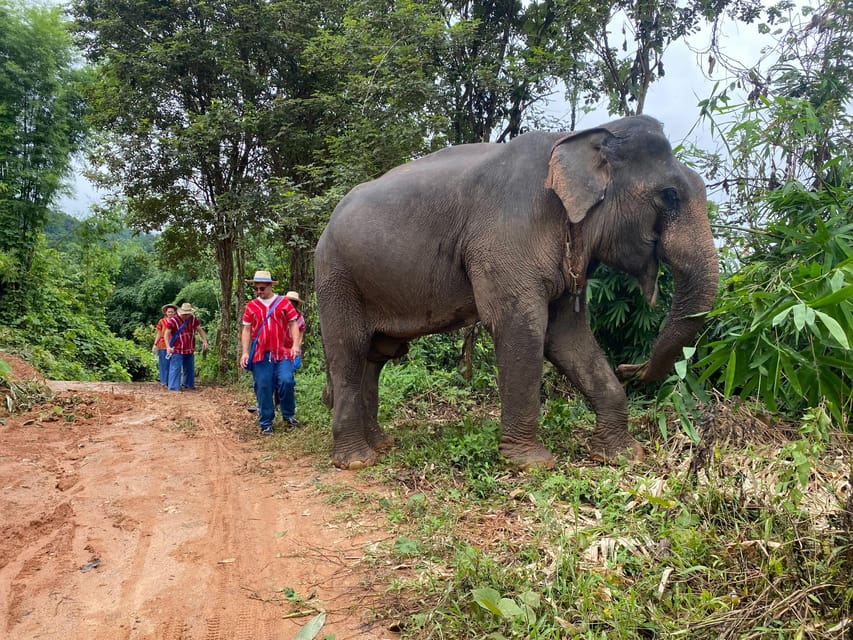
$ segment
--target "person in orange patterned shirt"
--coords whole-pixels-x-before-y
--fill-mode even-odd
[[[168,374],[170,361],[166,356],[165,326],[167,321],[176,315],[178,309],[176,305],[172,304],[167,304],[162,307],[163,318],[158,321],[156,328],[156,333],[154,343],[152,347],[152,353],[158,354],[158,362],[159,384],[165,386],[168,382]]]

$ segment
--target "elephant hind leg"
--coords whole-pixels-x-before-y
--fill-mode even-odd
[[[365,407],[364,412],[366,420],[364,429],[367,442],[378,453],[382,453],[391,449],[394,443],[394,438],[385,432],[378,423],[378,385],[381,372],[386,360],[380,362],[368,361],[365,367],[362,389],[362,393]]]
[[[363,381],[365,376],[372,333],[366,322],[363,308],[359,299],[338,280],[335,287],[318,286],[317,290],[328,377],[327,389],[333,392],[332,403],[333,407],[332,430],[332,463],[340,469],[358,469],[375,464],[378,454],[365,437],[365,426],[368,422],[363,395]]]

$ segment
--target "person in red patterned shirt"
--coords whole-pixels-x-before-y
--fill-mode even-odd
[[[286,297],[275,294],[271,288],[279,282],[273,280],[269,271],[256,271],[254,277],[249,281],[258,296],[247,303],[242,319],[243,329],[241,336],[242,352],[239,363],[242,368],[251,370],[253,375],[253,385],[257,401],[259,424],[262,434],[272,434],[276,395],[283,420],[291,427],[299,426],[295,417],[294,374],[294,361],[301,353],[302,334],[298,326],[298,313]],[[292,343],[287,342],[292,335]]]
[[[167,358],[170,358],[168,381],[168,390],[173,391],[180,391],[182,387],[191,390],[195,390],[195,370],[194,357],[196,345],[195,340],[195,335],[197,331],[203,340],[202,350],[207,351],[208,347],[208,340],[199,320],[195,316],[195,310],[190,303],[185,302],[178,309],[178,313],[167,321],[164,330]]]

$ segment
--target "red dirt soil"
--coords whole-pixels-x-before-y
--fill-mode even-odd
[[[49,383],[55,398],[27,413],[10,416],[0,413],[0,638],[82,640],[156,639],[161,640],[290,639],[322,609],[327,619],[317,638],[380,640],[397,638],[386,622],[372,620],[367,606],[381,596],[385,585],[372,585],[370,564],[364,557],[369,546],[389,535],[362,513],[356,523],[317,491],[317,484],[356,485],[356,478],[311,459],[281,460],[264,450],[252,417],[231,392],[212,387],[193,392],[169,393],[155,383]],[[39,377],[20,360],[0,354],[13,367],[13,380],[30,380]],[[287,598],[291,588],[300,598]]]

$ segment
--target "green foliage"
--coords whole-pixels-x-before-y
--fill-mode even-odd
[[[71,157],[80,146],[84,129],[84,105],[80,97],[80,87],[86,75],[75,63],[71,41],[65,27],[60,7],[4,0],[0,5],[0,47],[4,62],[0,69],[0,208],[0,317],[8,323],[26,303],[26,285],[37,244],[47,222],[49,207],[60,192],[63,180],[68,174]]]
[[[417,451],[421,463],[407,468],[396,454],[385,457],[371,473],[389,481],[383,507],[396,530],[386,554],[389,568],[404,558],[413,575],[389,575],[399,600],[383,604],[384,615],[402,620],[403,638],[448,637],[466,639],[625,638],[674,637],[689,628],[691,637],[799,637],[811,640],[832,636],[830,631],[853,603],[853,594],[844,578],[852,568],[851,540],[828,522],[844,517],[844,501],[814,475],[840,456],[828,437],[829,418],[818,411],[805,416],[799,443],[778,443],[750,455],[718,443],[712,464],[696,478],[682,473],[691,463],[690,448],[650,459],[646,468],[578,466],[573,460],[555,469],[517,476],[494,466],[489,469],[493,489],[486,495],[470,491],[471,481],[453,461],[466,450],[465,462],[477,465],[482,440],[447,425],[438,439],[429,421],[407,422],[396,447]],[[472,421],[466,427],[475,433],[489,431],[490,425]]]
[[[18,381],[12,380],[12,367],[4,360],[0,358],[0,393],[3,397],[3,406],[8,413],[25,411],[41,403],[50,396],[50,391],[42,383],[35,380],[29,381]]]
[[[772,410],[795,416],[824,405],[837,424],[849,426],[853,399],[851,344],[853,340],[853,184],[853,165],[850,160],[853,123],[847,108],[851,93],[850,43],[853,39],[853,8],[832,0],[816,8],[806,7],[800,20],[791,20],[777,44],[778,59],[763,76],[757,68],[742,74],[740,85],[752,88],[746,103],[731,101],[738,85],[719,88],[702,104],[714,127],[722,132],[733,161],[730,168],[713,162],[707,166],[710,175],[725,171],[721,184],[731,197],[721,208],[717,232],[725,242],[722,252],[723,283],[705,340],[697,350],[695,373],[684,368],[669,382],[663,397],[677,403],[684,427],[694,436],[690,405],[706,391],[709,383],[724,394],[758,399]]]
[[[669,46],[701,28],[705,22],[716,26],[727,13],[744,23],[753,22],[761,12],[761,3],[754,0],[740,1],[721,0],[712,4],[699,0],[678,3],[623,0],[608,3],[560,0],[545,6],[552,11],[555,42],[546,44],[556,49],[556,72],[567,87],[566,97],[572,108],[572,124],[579,108],[588,108],[606,101],[608,113],[627,116],[644,112],[646,98],[652,85],[665,75],[664,54]]]
[[[43,244],[36,246],[30,277],[33,283],[29,288],[30,307],[15,318],[8,333],[0,335],[0,342],[14,352],[20,353],[44,375],[56,379],[131,381],[153,379],[155,371],[150,352],[125,339],[118,338],[111,333],[105,321],[104,303],[110,292],[110,275],[114,268],[114,254],[90,236],[79,243],[70,243],[67,253],[46,248]],[[97,223],[92,223],[83,227],[89,230],[96,229]]]
[[[635,279],[609,267],[600,266],[588,284],[588,297],[590,326],[603,350],[613,364],[639,362],[647,358],[652,345],[665,319],[671,301],[673,284],[670,269],[664,269],[659,278],[659,298],[656,307],[651,307],[647,304]]]
[[[179,305],[185,302],[190,302],[197,311],[196,315],[202,323],[203,327],[208,326],[205,324],[213,320],[220,306],[218,296],[219,292],[215,282],[209,281],[193,281],[184,286],[175,296],[175,304]]]
[[[819,459],[829,444],[831,420],[822,406],[810,409],[803,415],[799,430],[801,438],[786,444],[782,449],[780,457],[787,465],[780,475],[777,489],[782,507],[790,511],[796,510],[802,503],[803,493],[808,487],[815,460]]]
[[[115,287],[105,304],[106,319],[111,330],[119,336],[132,338],[140,327],[146,327],[150,329],[148,337],[149,343],[153,329],[162,316],[162,305],[176,302],[179,293],[185,284],[185,278],[170,272],[165,272],[153,268],[146,276],[135,283]]]
[[[783,410],[793,414],[818,405],[825,399],[829,412],[839,424],[847,424],[853,407],[853,363],[850,348],[853,335],[853,227],[848,214],[853,203],[852,184],[815,191],[793,182],[767,194],[767,213],[771,220],[762,232],[749,237],[742,267],[727,278],[725,289],[712,315],[717,321],[712,339],[698,365],[703,371],[700,380],[712,379],[725,393],[759,397],[771,410]]]

